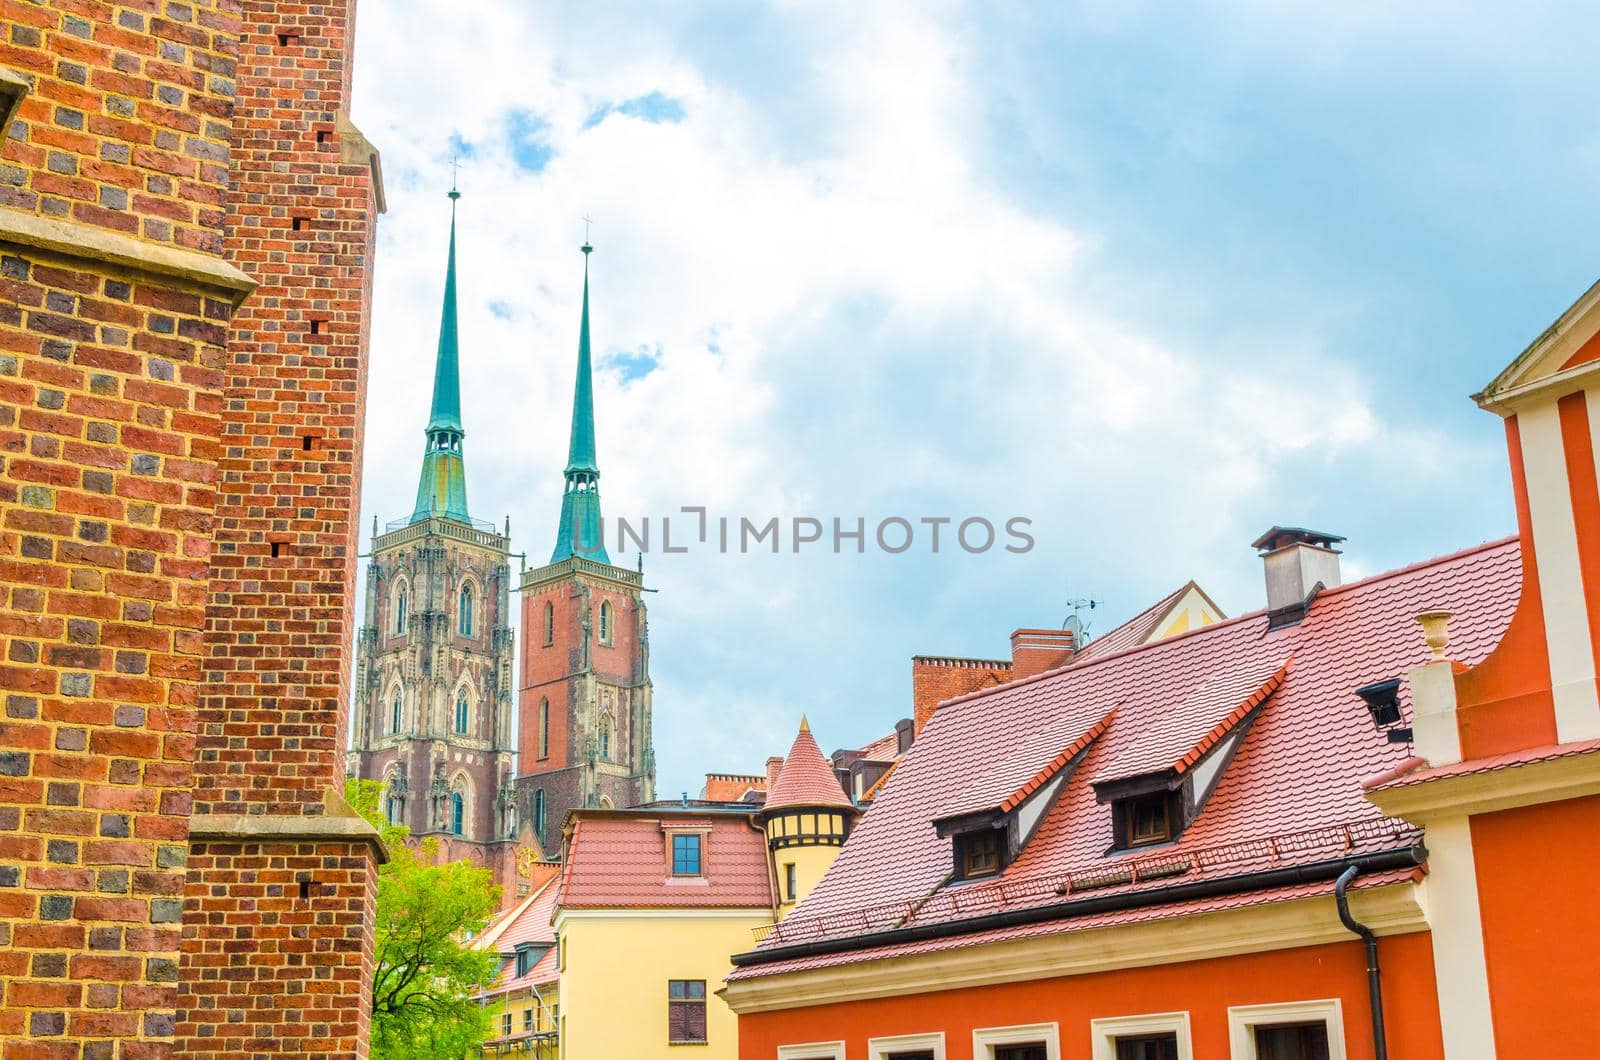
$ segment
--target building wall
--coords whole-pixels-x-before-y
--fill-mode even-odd
[[[865,1057],[868,1038],[944,1031],[947,1060],[970,1060],[974,1029],[1055,1021],[1059,1026],[1061,1060],[1092,1060],[1090,1020],[1152,1013],[1189,1012],[1194,1058],[1229,1058],[1228,1007],[1336,998],[1341,1002],[1347,1060],[1370,1060],[1374,1055],[1368,1008],[1364,950],[1354,935],[1349,942],[1059,978],[747,1014],[739,1018],[740,1056],[746,1060],[770,1060],[782,1044],[844,1039],[847,1057]],[[1380,939],[1389,1056],[1427,1060],[1443,1057],[1430,942],[1426,932]]]
[[[252,285],[221,258],[237,16],[229,4],[197,0],[161,16],[67,2],[6,3],[0,26],[0,65],[32,82],[0,147],[0,702],[0,1050],[7,1055],[164,1056],[173,1041],[179,935],[209,539],[222,412],[224,338],[234,305]]]
[[[195,791],[179,976],[178,1047],[189,1056],[232,1056],[265,1048],[291,1053],[361,1055],[366,1049],[376,851],[370,838],[330,839],[328,831],[370,832],[340,798],[350,672],[372,256],[378,200],[372,150],[348,121],[355,4],[348,0],[312,5],[244,0],[233,111],[235,128],[224,240],[224,252],[262,284],[236,315],[228,337],[222,442],[204,633],[204,686],[198,705]]]
[[[634,572],[606,567],[616,578],[577,573],[578,565],[590,562],[574,558],[565,572],[556,565],[523,576],[522,655],[518,748],[518,811],[523,820],[533,820],[535,792],[545,791],[545,827],[539,838],[547,854],[559,853],[561,822],[569,809],[607,805],[619,808],[636,805],[654,798],[654,757],[652,748],[647,616]],[[549,702],[548,754],[540,756],[540,703]],[[607,602],[614,618],[609,643],[601,640],[599,610]],[[601,755],[599,735],[602,717],[610,720],[610,755]],[[545,610],[548,603],[555,617],[550,644],[545,643]]]
[[[530,988],[518,988],[497,999],[492,999],[493,1013],[491,1032],[483,1047],[483,1055],[498,1057],[524,1057],[536,1060],[556,1060],[559,1045],[555,1038],[559,1016],[559,983],[552,982],[539,986],[537,996]],[[507,1014],[511,1016],[510,1034],[505,1032],[504,1018]]]
[[[1477,863],[1478,895],[1496,1042],[1502,1057],[1562,1055],[1576,1042],[1600,1042],[1600,1012],[1594,1005],[1573,1003],[1573,999],[1600,996],[1600,970],[1594,958],[1594,942],[1600,935],[1600,903],[1596,903],[1594,882],[1600,872],[1600,795],[1475,816],[1471,820],[1472,844]]]
[[[617,912],[563,911],[557,918],[559,944],[565,947],[560,979],[562,1056],[571,1060],[598,1057],[627,1057],[633,1060],[680,1058],[688,1051],[707,1060],[730,1060],[739,1054],[739,1023],[732,1011],[715,995],[730,970],[730,954],[752,948],[755,929],[772,924],[771,911],[764,908],[736,910],[625,910]],[[668,1045],[668,982],[675,979],[707,981],[707,1045],[701,1046]]]
[[[1012,672],[1010,663],[1005,661],[923,656],[913,658],[912,685],[915,731],[919,734],[941,702],[1011,680]]]

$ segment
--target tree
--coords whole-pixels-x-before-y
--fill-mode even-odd
[[[439,846],[433,838],[409,845],[407,828],[390,824],[379,811],[380,783],[350,779],[345,787],[348,802],[378,829],[390,860],[379,868],[371,1020],[371,1055],[375,1060],[477,1056],[490,1032],[492,1014],[473,998],[494,981],[497,971],[497,955],[467,948],[465,941],[486,927],[498,906],[499,892],[489,871],[461,861],[435,865]]]

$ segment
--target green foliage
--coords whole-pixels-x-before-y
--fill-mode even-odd
[[[351,779],[346,784],[346,800],[378,829],[391,860],[379,869],[371,1030],[371,1056],[375,1059],[477,1057],[491,1030],[492,1012],[476,1003],[473,996],[494,982],[498,961],[496,954],[467,949],[463,940],[485,928],[498,906],[499,892],[489,871],[463,861],[434,865],[439,845],[432,838],[408,846],[408,829],[387,823],[379,809],[381,784]]]

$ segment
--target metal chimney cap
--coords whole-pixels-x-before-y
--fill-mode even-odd
[[[1290,527],[1274,525],[1252,543],[1251,547],[1266,552],[1273,551],[1294,544],[1305,544],[1317,547],[1328,548],[1335,544],[1343,542],[1347,539],[1341,536],[1299,527]]]

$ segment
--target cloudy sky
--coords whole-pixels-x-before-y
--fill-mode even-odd
[[[712,546],[647,557],[660,792],[697,791],[707,770],[752,771],[786,747],[804,710],[825,749],[869,741],[908,713],[913,653],[1005,656],[1013,627],[1060,625],[1074,599],[1095,598],[1091,629],[1104,630],[1192,576],[1231,614],[1261,606],[1261,568],[1247,543],[1274,522],[1347,534],[1347,579],[1505,535],[1514,528],[1500,424],[1467,400],[1597,277],[1599,136],[1593,118],[1594,19],[1525,4],[1512,17],[1430,4],[1345,4],[1313,14],[1278,4],[770,4],[577,5],[508,0],[384,0],[361,7],[354,119],[382,150],[389,211],[380,224],[363,525],[408,515],[415,494],[438,323],[452,157],[460,157],[460,281],[468,491],[475,518],[512,521],[514,545],[541,564],[554,544],[574,366],[585,214],[593,217],[592,305],[604,509],[634,521],[697,505],[733,518],[818,517],[831,534],[797,554],[721,555]],[[925,536],[898,556],[877,549],[869,528],[892,518],[1031,518],[1032,552],[930,550]],[[867,553],[831,551],[832,518],[869,526]]]

